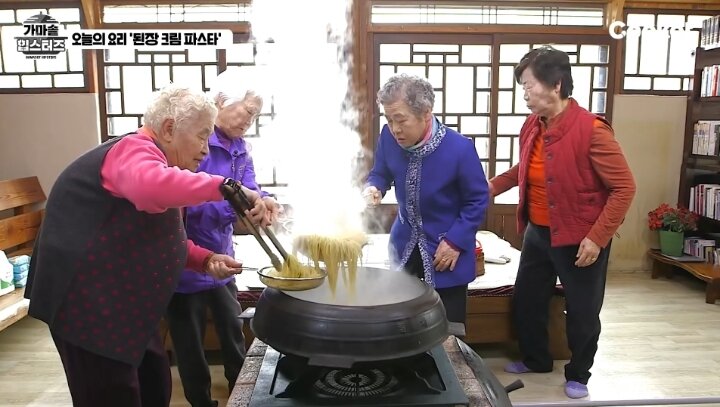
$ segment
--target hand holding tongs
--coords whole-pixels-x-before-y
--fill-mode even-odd
[[[225,198],[232,206],[247,229],[252,233],[255,238],[269,257],[274,268],[279,271],[282,267],[282,263],[267,244],[260,234],[257,228],[248,218],[245,212],[251,210],[254,206],[243,191],[241,185],[234,180],[227,178],[220,187],[221,192]],[[280,254],[284,261],[288,259],[288,254],[277,239],[273,232],[266,226],[260,226]]]

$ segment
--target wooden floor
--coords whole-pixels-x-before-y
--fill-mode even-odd
[[[603,324],[598,351],[589,384],[590,398],[583,401],[624,400],[653,400],[715,396],[717,402],[711,405],[720,406],[720,301],[716,305],[705,304],[705,284],[685,273],[676,275],[672,280],[662,279],[652,280],[647,272],[631,273],[610,273],[601,319]],[[563,367],[566,361],[556,361],[554,371],[546,374],[534,374],[514,375],[506,373],[502,369],[512,354],[505,348],[485,347],[476,349],[504,385],[520,378],[526,387],[510,394],[514,405],[530,405],[534,403],[565,401]]]
[[[705,304],[704,284],[682,274],[671,280],[651,280],[648,272],[632,273],[610,273],[603,315],[603,331],[590,385],[591,400],[600,403],[604,400],[628,400],[720,396],[720,302],[715,305]],[[0,406],[71,406],[61,363],[45,325],[33,319],[26,318],[0,333]],[[548,374],[528,374],[520,376],[526,387],[513,393],[511,398],[516,405],[550,405],[554,402],[567,402],[563,392],[562,362],[557,362],[553,372]],[[476,349],[502,382],[506,385],[519,377],[502,372],[502,366],[514,356],[507,347],[485,346]],[[213,366],[213,396],[224,405],[228,397],[221,366]],[[173,393],[172,406],[186,406],[176,369],[173,369]]]

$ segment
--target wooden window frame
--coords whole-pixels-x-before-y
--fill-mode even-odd
[[[567,34],[555,34],[551,33],[539,35],[515,34],[485,34],[489,39],[481,43],[492,46],[491,75],[492,80],[491,92],[499,90],[499,48],[501,44],[544,43],[558,43],[567,42],[568,38]],[[384,43],[401,43],[405,41],[403,33],[397,33],[397,37],[382,35],[375,35],[370,43],[366,89],[367,95],[374,96],[380,85],[374,69],[379,62],[379,56],[375,50],[381,38]],[[429,33],[427,34],[413,34],[414,42],[431,43],[446,43],[456,41],[461,41],[468,36],[476,39],[477,35]],[[574,35],[575,43],[584,44],[590,42],[609,46],[609,61],[615,60],[617,53],[617,46],[609,36],[585,35]],[[373,130],[379,127],[380,112],[376,103],[369,103],[370,123],[370,139],[366,147],[374,150],[380,133]],[[604,116],[608,121],[612,122],[613,98],[613,91],[617,78],[610,74],[613,68],[612,64],[608,62],[608,76],[605,112]],[[491,104],[490,111],[490,154],[495,155],[494,137],[498,136],[492,132],[497,128],[497,99],[495,98]],[[494,156],[489,163],[489,170],[494,171]],[[539,37],[544,41],[538,41]]]
[[[573,0],[550,3],[539,0],[514,1],[516,0],[502,1],[460,0],[453,1],[445,0],[420,0],[416,1],[400,0],[365,0],[370,2],[370,11],[368,15],[369,24],[395,26],[401,25],[426,26],[440,26],[474,24],[479,24],[491,26],[501,26],[507,24],[486,22],[458,23],[437,23],[433,22],[415,23],[390,22],[386,23],[372,22],[372,6],[412,6],[416,7],[449,6],[465,7],[497,11],[497,8],[538,8],[561,11],[573,8],[580,9],[597,9],[603,11],[603,25],[563,25],[550,23],[546,24],[517,24],[518,26],[541,27],[602,27],[607,19],[608,10],[606,1],[588,0]],[[553,18],[553,16],[543,15],[543,18]]]
[[[690,91],[678,90],[644,90],[624,89],[626,57],[626,52],[625,39],[617,40],[618,46],[618,55],[620,55],[619,63],[615,67],[616,71],[615,73],[616,83],[615,94],[639,95],[674,96],[687,96]],[[629,14],[653,14],[657,16],[661,14],[670,15],[682,15],[686,16],[693,15],[706,15],[710,17],[719,13],[716,11],[701,9],[671,9],[649,8],[625,8],[623,11],[623,21],[627,21]],[[675,77],[679,75],[649,75],[647,76],[660,77],[666,76]],[[693,79],[689,74],[691,86]],[[643,49],[639,44],[639,52]]]
[[[200,30],[217,29],[230,29],[233,33],[233,44],[248,43],[250,39],[250,26],[248,22],[176,22],[174,23],[103,23],[101,28],[112,29],[156,29],[196,29]],[[105,66],[115,66],[119,64],[106,64],[103,50],[97,50],[95,55],[98,80],[98,97],[101,141],[104,142],[110,139],[108,119],[115,116],[107,112],[107,88],[105,80]],[[238,65],[227,61],[227,51],[223,49],[217,49],[217,72],[220,73],[229,67]],[[261,184],[265,188],[281,188],[288,185],[277,181],[277,170],[273,167],[273,182]],[[186,2],[179,0],[167,2],[158,0],[152,3],[157,4],[203,3],[203,1]],[[131,5],[139,3],[135,2],[108,1],[101,4],[101,6],[113,4]],[[274,116],[275,112],[271,105],[270,117]],[[222,3],[217,1],[204,1],[204,3]],[[124,86],[121,78],[120,89]]]
[[[84,85],[81,87],[52,87],[48,88],[44,87],[32,88],[0,88],[0,94],[35,94],[58,93],[89,93],[93,92],[91,69],[89,68],[92,64],[91,50],[83,50],[83,75]],[[83,29],[87,28],[86,19],[81,2],[78,0],[69,1],[65,0],[47,1],[31,1],[20,2],[18,1],[12,2],[0,1],[0,8],[18,10],[27,9],[76,8],[79,10],[80,20],[79,24]]]
[[[353,73],[354,92],[356,96],[355,103],[360,115],[358,130],[365,153],[362,158],[358,179],[364,180],[372,165],[378,134],[373,130],[377,127],[379,110],[375,102],[376,89],[378,85],[375,70],[379,55],[375,55],[375,37],[380,34],[413,34],[420,36],[439,34],[473,35],[482,34],[493,35],[493,61],[499,61],[499,45],[501,41],[520,43],[539,43],[537,33],[538,26],[526,25],[519,26],[501,25],[441,24],[374,24],[370,22],[371,6],[384,0],[355,0],[353,7],[353,64],[357,67]],[[589,36],[609,45],[609,55],[606,112],[607,120],[612,121],[613,104],[617,86],[617,63],[614,67],[612,62],[618,59],[618,41],[613,40],[608,34],[607,27],[559,26],[543,26],[544,33],[541,41],[558,42],[554,38],[561,38],[565,35],[575,35],[577,44]],[[517,234],[515,222],[517,205],[491,203],[488,208],[486,219],[482,228],[492,231],[518,248],[522,247],[522,238]],[[494,173],[495,169],[496,141],[491,138],[488,152],[492,159],[488,164],[488,173]],[[499,85],[499,73],[495,67],[492,72],[493,89],[497,89]],[[491,114],[491,131],[497,131],[497,114]],[[388,211],[391,215],[395,209],[395,205],[383,205],[381,211]],[[498,112],[497,98],[493,98],[490,112]]]
[[[96,50],[98,85],[98,94],[100,125],[101,141],[104,142],[110,139],[108,124],[108,116],[107,107],[105,73],[106,64],[104,59],[103,50]],[[110,24],[104,24],[102,28],[115,29],[147,29],[149,24],[155,29],[190,29],[207,30],[209,29],[206,23],[163,23],[159,24],[149,23],[114,23]],[[229,25],[233,31],[233,39],[235,43],[248,41],[250,29],[248,23],[231,23],[223,25],[222,29],[227,29]],[[227,68],[227,64],[225,54],[225,50],[217,50],[218,56],[217,60],[218,74]],[[123,85],[121,78],[120,89]]]

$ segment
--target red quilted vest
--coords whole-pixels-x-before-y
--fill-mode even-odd
[[[588,233],[604,208],[609,192],[593,169],[590,158],[590,146],[595,120],[605,120],[579,106],[575,100],[570,98],[567,107],[556,123],[544,133],[544,160],[551,235],[551,246],[555,247],[579,244]],[[540,116],[533,114],[526,119],[519,136],[520,148],[520,155],[518,179],[519,191],[519,200],[517,216],[518,233],[523,234],[528,222],[528,213],[526,203],[527,180],[530,156],[535,139],[540,132]]]

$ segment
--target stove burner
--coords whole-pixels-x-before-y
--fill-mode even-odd
[[[375,397],[389,394],[398,390],[400,381],[390,372],[375,368],[371,369],[353,370],[346,370],[334,369],[329,371],[322,377],[315,381],[314,388],[321,394],[329,396],[349,398],[368,397]]]
[[[324,399],[334,398],[358,399],[393,395],[406,391],[411,391],[417,394],[438,394],[445,390],[444,383],[439,379],[433,358],[428,352],[408,358],[378,363],[374,362],[357,363],[353,369],[339,369],[307,365],[307,359],[291,355],[282,356],[277,364],[277,371],[289,379],[287,386],[275,397],[284,398],[295,398],[309,395],[314,392],[316,397]]]
[[[249,407],[373,407],[377,406],[396,407],[447,407],[468,406],[469,402],[454,371],[447,354],[440,344],[428,352],[403,359],[369,362],[358,362],[349,369],[340,369],[333,367],[310,365],[307,358],[294,355],[284,355],[268,346],[254,387]]]

